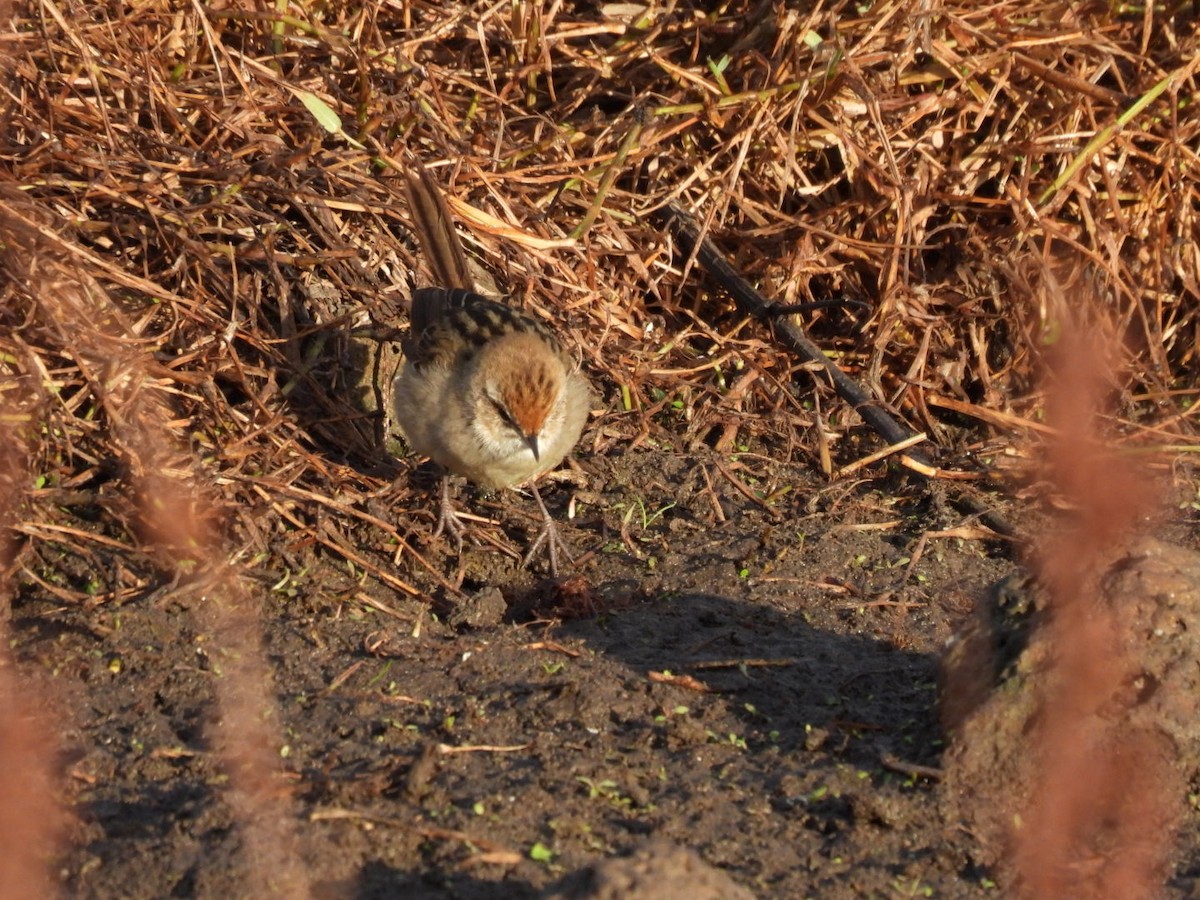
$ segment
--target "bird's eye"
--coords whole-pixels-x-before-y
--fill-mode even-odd
[[[492,400],[491,402],[498,416],[508,425],[515,427],[515,422],[506,406],[496,400]]]

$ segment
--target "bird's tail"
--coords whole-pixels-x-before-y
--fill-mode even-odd
[[[458,288],[474,292],[475,285],[461,241],[455,229],[450,211],[442,190],[424,166],[417,162],[416,167],[407,173],[406,181],[409,206],[420,245],[437,285],[446,288]]]

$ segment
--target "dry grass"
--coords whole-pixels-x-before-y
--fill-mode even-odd
[[[1196,161],[1189,9],[1120,15],[1098,4],[874,5],[819,4],[808,12],[730,5],[709,16],[691,8],[417,5],[350,7],[174,6],[149,2],[114,13],[90,3],[18,4],[7,32],[2,176],[41,208],[50,238],[81,275],[112,291],[175,414],[172,425],[236,507],[266,510],[266,520],[237,519],[238,541],[262,549],[272,523],[305,528],[333,486],[356,493],[382,485],[339,463],[379,458],[387,380],[369,367],[387,368],[348,327],[403,324],[402,302],[418,273],[397,167],[417,157],[435,168],[469,227],[468,244],[504,291],[573,334],[610,414],[593,447],[601,451],[649,437],[672,444],[768,437],[775,453],[818,452],[807,396],[815,399],[822,440],[838,441],[855,421],[802,374],[762,328],[745,324],[652,224],[651,213],[673,200],[690,209],[767,294],[785,302],[845,294],[875,309],[861,331],[844,315],[817,314],[810,330],[843,367],[930,436],[952,466],[984,437],[1007,442],[1041,417],[1038,361],[1070,310],[1110,326],[1128,350],[1112,379],[1123,440],[1145,446],[1193,446],[1197,323]],[[55,426],[37,457],[36,475],[58,489],[103,481],[113,438],[96,400],[103,387],[63,336],[38,332],[7,303],[6,370],[53,385],[44,412]],[[403,592],[417,591],[372,558],[359,558],[337,525],[318,539]],[[330,133],[311,110],[331,109],[344,130]],[[386,542],[401,536],[376,517],[366,518]],[[1100,298],[1089,310],[1074,310],[1078,296]],[[674,403],[683,416],[654,416]]]
[[[1075,4],[929,5],[817,6],[807,14],[735,7],[708,16],[679,5],[644,12],[613,5],[613,16],[538,4],[491,7],[406,3],[377,7],[194,7],[179,13],[151,2],[112,16],[89,4],[44,3],[17,8],[6,100],[5,175],[57,217],[79,268],[118,294],[210,468],[233,477],[255,470],[308,486],[338,475],[307,452],[354,423],[371,439],[375,430],[346,404],[345,322],[394,324],[416,266],[395,164],[418,157],[434,167],[471,224],[468,242],[504,290],[573,333],[613,412],[654,410],[665,395],[685,402],[692,441],[734,414],[749,433],[773,427],[755,413],[799,405],[786,388],[790,363],[765,334],[730,317],[731,304],[705,295],[693,270],[686,279],[648,214],[673,199],[694,210],[731,255],[775,297],[788,302],[846,293],[876,310],[860,335],[835,316],[821,316],[812,329],[850,370],[952,450],[964,436],[936,414],[942,398],[1034,420],[1042,402],[1032,387],[1040,355],[1083,285],[1102,301],[1085,314],[1112,324],[1129,350],[1116,382],[1131,440],[1154,443],[1190,438],[1198,288],[1194,213],[1196,171],[1190,24],[1161,12],[1121,15]],[[729,401],[718,370],[744,366],[771,374]],[[302,100],[315,96],[339,117],[344,133],[328,133]],[[1165,91],[1118,128],[1126,106],[1164,86]],[[315,414],[302,419],[286,401],[299,394],[316,403]]]
[[[6,847],[22,849],[0,854],[0,897],[43,896],[52,880],[50,862],[58,844],[64,822],[54,803],[56,758],[47,748],[54,747],[52,724],[45,713],[48,700],[42,691],[18,670],[10,653],[12,634],[7,610],[0,611],[0,736],[0,791],[6,799],[0,817],[0,840]],[[25,491],[28,443],[24,434],[32,398],[28,391],[8,388],[0,414],[0,574],[0,597],[12,598],[11,572],[17,543],[15,530],[20,499]]]
[[[838,312],[814,315],[809,330],[843,368],[932,438],[949,466],[969,466],[971,451],[1029,440],[1045,411],[1036,383],[1044,352],[1073,318],[1117,334],[1123,352],[1107,374],[1115,412],[1108,428],[1125,447],[1195,450],[1200,287],[1197,43],[1191,3],[1136,8],[1059,2],[811,4],[728,2],[710,13],[687,5],[396,2],[375,4],[99,4],[68,0],[16,3],[0,26],[0,177],[8,206],[0,223],[0,417],[23,430],[31,484],[15,516],[14,565],[22,582],[68,603],[114,603],[147,594],[189,559],[213,562],[225,540],[242,568],[284,530],[307,536],[392,591],[420,595],[407,573],[421,567],[403,539],[410,522],[377,515],[369,499],[396,474],[382,419],[390,359],[353,330],[403,325],[403,301],[419,273],[399,176],[412,159],[429,164],[452,198],[470,249],[508,295],[569,333],[602,394],[605,418],[590,434],[592,452],[621,452],[651,439],[672,446],[760,441],[774,454],[833,452],[855,422],[760,326],[742,320],[654,225],[653,213],[673,202],[687,208],[766,294],[788,303],[842,294],[871,304],[861,328]],[[150,473],[206,488],[186,494],[208,524],[162,546],[162,530],[145,528],[156,497]],[[63,582],[40,577],[66,554],[77,563]],[[390,508],[411,506],[398,485]]]
[[[1042,540],[1033,563],[1049,598],[1051,643],[1057,648],[1041,689],[1048,715],[1040,716],[1029,737],[1041,761],[1015,843],[1014,860],[1021,884],[1020,895],[1032,898],[1063,896],[1086,898],[1155,896],[1166,875],[1186,787],[1179,776],[1178,748],[1160,734],[1128,727],[1124,717],[1137,702],[1125,688],[1139,679],[1143,665],[1128,648],[1139,646],[1140,630],[1129,613],[1135,598],[1116,597],[1113,607],[1101,602],[1103,574],[1152,510],[1154,491],[1130,461],[1119,458],[1095,432],[1096,413],[1102,407],[1113,348],[1099,338],[1083,339],[1076,329],[1069,329],[1055,360],[1048,392],[1051,420],[1061,432],[1047,456],[1045,475],[1071,503],[1072,515]],[[1105,828],[1114,832],[1102,841]]]

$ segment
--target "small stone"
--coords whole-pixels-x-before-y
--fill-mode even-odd
[[[600,860],[569,875],[542,893],[541,900],[680,900],[754,900],[753,894],[733,881],[726,873],[705,863],[697,853],[663,838],[652,838],[627,856]]]
[[[495,626],[501,624],[507,611],[507,604],[501,591],[495,587],[488,587],[464,598],[457,603],[448,618],[449,624],[457,630],[464,627],[473,628],[481,628]]]

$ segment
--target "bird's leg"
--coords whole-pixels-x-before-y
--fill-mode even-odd
[[[553,577],[558,575],[558,558],[560,550],[569,562],[574,562],[574,556],[560,536],[556,525],[540,496],[535,480],[531,480],[528,486],[543,516],[543,527],[531,545],[521,565],[527,567],[539,550],[545,545],[550,564],[550,572]]]
[[[463,541],[466,529],[454,508],[450,495],[450,475],[444,474],[441,480],[441,502],[438,523],[432,537],[436,539],[445,531],[454,538],[457,554],[462,555]]]

